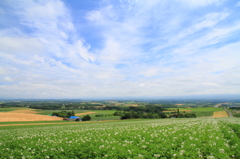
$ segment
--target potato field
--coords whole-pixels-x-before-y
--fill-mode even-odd
[[[0,127],[0,154],[1,158],[11,159],[16,158],[46,158],[44,159],[52,158],[67,159],[74,158],[87,159],[91,158],[128,159],[136,159],[143,158],[148,159],[152,158],[171,159],[223,159],[240,158],[240,120],[236,118],[204,118],[198,119],[169,119],[147,120],[110,121],[108,122],[71,124],[63,125],[26,126],[20,126]]]

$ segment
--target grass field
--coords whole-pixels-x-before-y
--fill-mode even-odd
[[[178,108],[180,112],[185,112],[183,111],[187,112],[196,113],[197,117],[208,117],[213,116],[214,112],[220,111],[224,111],[224,108],[218,107],[203,107],[201,108]],[[172,110],[176,110],[176,108],[169,108]]]
[[[240,121],[236,118],[199,118],[195,119],[169,119],[147,120],[130,120],[120,121],[98,122],[84,122],[76,124],[52,125],[36,125],[0,127],[0,134],[1,138],[0,145],[0,154],[1,158],[60,158],[64,159],[75,158],[87,159],[92,158],[126,158],[137,159],[141,158],[184,159],[188,158],[201,159],[223,159],[240,158],[240,137]]]
[[[12,108],[0,108],[0,112],[8,112],[20,109],[22,108],[14,107],[10,107]]]
[[[192,112],[203,112],[212,111],[212,112],[216,111],[220,111],[224,110],[224,108],[218,107],[203,107],[201,108],[179,108],[180,111],[188,110]],[[173,109],[175,108],[170,108]]]

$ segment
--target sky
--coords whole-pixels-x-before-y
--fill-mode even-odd
[[[111,0],[0,0],[0,98],[25,98],[30,99],[67,98],[71,99],[111,97],[115,98],[126,97],[151,97],[226,94],[240,94],[240,0],[235,0]]]

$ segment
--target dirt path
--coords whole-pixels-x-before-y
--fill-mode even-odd
[[[84,115],[96,113],[98,112],[87,112],[85,113],[79,113],[74,115]]]

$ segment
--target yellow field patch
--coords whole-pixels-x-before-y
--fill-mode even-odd
[[[214,112],[213,117],[217,118],[220,117],[229,117],[227,112],[225,111],[216,111],[218,112]]]
[[[62,118],[58,117],[49,116],[45,115],[40,115],[28,113],[15,113],[8,112],[4,113],[0,113],[0,122],[4,122],[17,121],[50,121],[63,120]]]

